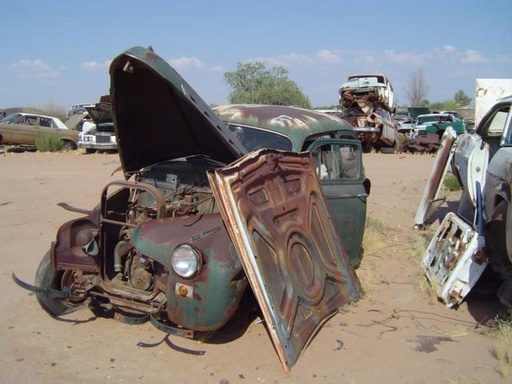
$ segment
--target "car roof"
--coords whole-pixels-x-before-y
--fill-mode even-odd
[[[497,102],[501,103],[512,102],[512,95],[510,95],[505,97],[504,97],[497,100]]]
[[[289,106],[265,105],[241,104],[233,104],[214,107],[212,109],[219,118],[227,123],[256,127],[266,130],[275,132],[289,137],[293,144],[293,150],[302,150],[303,144],[309,137],[329,133],[337,133],[342,136],[356,137],[354,129],[348,122],[335,116],[312,110]]]
[[[446,117],[450,115],[451,114],[445,113],[432,113],[428,114],[422,114],[417,116],[417,118],[422,117],[426,117],[424,116],[431,117]]]
[[[15,112],[11,114],[14,114],[26,116],[35,116],[47,118],[51,119],[55,119],[60,120],[60,119],[53,116],[44,115],[36,113],[24,112]]]

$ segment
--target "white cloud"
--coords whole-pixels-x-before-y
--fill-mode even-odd
[[[443,48],[443,52],[446,53],[450,54],[455,53],[456,49],[454,46],[450,45],[445,45]]]
[[[59,72],[52,69],[40,59],[36,59],[32,60],[20,60],[16,63],[9,65],[9,71],[19,78],[26,79],[46,79],[55,78],[59,76]]]
[[[95,61],[85,62],[81,65],[83,69],[89,72],[98,72],[103,71],[108,69],[111,63],[111,60],[108,60],[103,63],[99,63]]]
[[[266,57],[250,58],[245,61],[248,62],[262,62],[270,66],[282,66],[287,67],[291,65],[312,64],[333,64],[342,62],[341,56],[339,52],[325,49],[322,49],[311,55],[303,54],[291,53],[274,57]]]
[[[377,60],[374,54],[364,51],[360,51],[362,52],[356,52],[352,53],[353,61],[357,63],[363,63],[372,65],[376,63],[378,61]]]
[[[398,53],[393,50],[384,50],[384,58],[389,61],[397,63],[413,63],[418,64],[424,61],[424,54],[417,54],[405,52],[403,53]]]
[[[168,60],[169,64],[178,70],[184,70],[192,68],[193,69],[201,69],[204,65],[205,64],[198,59],[193,57],[181,57],[183,58],[172,59]]]
[[[467,64],[468,63],[479,63],[488,61],[477,51],[475,50],[467,50],[466,52],[465,50],[463,57],[460,59],[461,63]]]
[[[255,58],[250,58],[245,61],[246,63],[251,62],[262,62],[270,66],[287,66],[287,63],[297,60],[295,54],[291,54],[289,55],[283,56],[279,58],[265,58],[261,57]]]
[[[319,51],[314,55],[314,57],[315,61],[319,61],[325,63],[339,63],[342,61],[339,52],[334,51],[330,50],[324,49]]]
[[[281,65],[285,65],[286,63],[290,64],[291,63],[297,63],[310,62],[311,60],[308,56],[304,54],[290,53],[289,54],[278,56],[278,58],[272,60]],[[272,59],[267,59],[270,60]]]

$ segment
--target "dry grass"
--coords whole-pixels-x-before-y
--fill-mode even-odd
[[[412,235],[406,230],[391,227],[380,220],[372,217],[368,217],[366,222],[365,233],[363,238],[364,260],[361,266],[357,271],[358,276],[361,282],[363,289],[367,295],[371,294],[375,288],[387,282],[380,270],[376,265],[375,259],[383,259],[388,260],[397,259],[418,266],[410,270],[419,278],[421,271],[419,267],[419,263],[426,247],[426,242],[423,236],[419,236],[416,231]]]
[[[495,340],[495,344],[491,351],[493,355],[501,364],[500,375],[504,378],[509,378],[512,365],[512,309],[509,309],[505,314],[497,318],[489,323],[489,335]]]

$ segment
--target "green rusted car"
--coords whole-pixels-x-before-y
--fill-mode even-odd
[[[364,175],[360,144],[352,128],[335,117],[304,109],[270,106],[221,106],[212,110],[174,69],[150,49],[135,47],[116,57],[110,66],[112,111],[124,179],[109,183],[102,192],[99,205],[89,211],[61,204],[82,216],[62,225],[37,271],[34,286],[13,277],[17,283],[33,291],[42,307],[53,316],[60,316],[86,306],[129,323],[151,322],[163,332],[191,338],[225,330],[233,325],[245,326],[258,312],[264,319],[284,369],[288,371],[323,322],[343,305],[358,300],[362,293],[354,268],[360,261],[369,182]]]

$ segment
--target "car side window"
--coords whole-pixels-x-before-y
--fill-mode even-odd
[[[508,119],[508,126],[505,131],[503,137],[503,145],[512,145],[512,107],[510,108]]]
[[[488,124],[484,131],[485,138],[490,137],[501,137],[502,133],[504,132],[506,120],[508,115],[508,107],[503,107],[497,111]]]
[[[312,155],[315,161],[317,171],[320,179],[324,180],[328,179],[333,180],[345,179],[348,180],[359,179],[361,171],[359,157],[357,156],[358,150],[356,146],[349,144],[339,144],[327,144],[319,146],[312,151]]]
[[[24,116],[23,124],[28,125],[34,126],[38,125],[37,117],[35,116],[25,115],[27,116]]]
[[[40,126],[47,127],[52,127],[51,120],[47,118],[41,117],[40,120]]]

